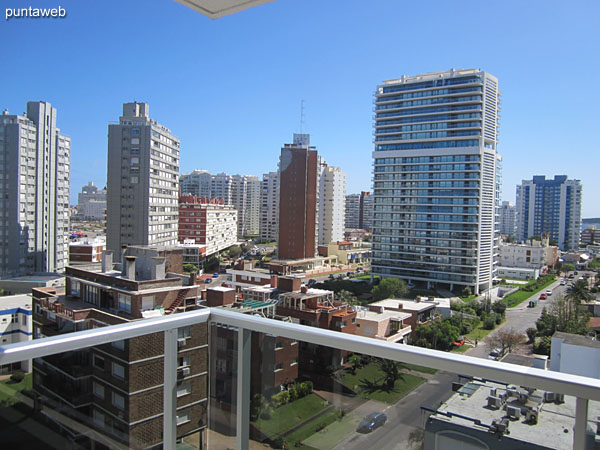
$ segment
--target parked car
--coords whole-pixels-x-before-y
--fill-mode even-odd
[[[334,279],[336,277],[332,274],[330,274],[328,278],[330,279]]]
[[[566,279],[565,281],[564,279],[560,281],[560,285],[563,286],[565,286],[567,282],[566,283]]]
[[[545,293],[546,293],[547,296],[551,296],[553,291],[551,289],[547,289]]]
[[[504,351],[500,348],[496,348],[489,352],[489,354],[488,359],[496,361],[500,360],[504,355]]]
[[[203,281],[207,284],[212,283],[212,279],[210,278],[208,278]]]
[[[307,285],[308,286],[310,287],[311,286],[317,283],[317,280],[312,278],[308,280]]]
[[[547,299],[547,295],[544,293],[542,293],[539,298],[540,300],[544,300]]]
[[[382,413],[371,413],[364,418],[360,423],[357,428],[357,432],[364,433],[368,433],[385,424],[387,418],[386,414]]]
[[[213,273],[212,276],[213,278],[217,278],[219,277],[219,273]]]

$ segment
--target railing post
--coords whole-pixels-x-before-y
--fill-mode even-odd
[[[236,441],[238,450],[249,450],[249,445],[250,390],[251,364],[251,331],[242,328],[238,328],[237,365],[237,391],[236,414]]]
[[[585,450],[586,432],[587,427],[588,411],[588,399],[586,398],[576,397],[576,406],[575,425],[573,447],[574,450]]]
[[[176,444],[177,429],[176,418],[176,405],[177,400],[176,396],[177,382],[177,334],[178,328],[164,331],[164,367],[163,416],[163,450],[175,450]]]

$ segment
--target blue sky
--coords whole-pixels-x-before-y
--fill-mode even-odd
[[[118,119],[123,101],[148,101],[151,117],[168,127],[182,140],[181,173],[197,169],[257,175],[276,169],[280,149],[300,128],[300,101],[305,100],[305,130],[329,164],[341,167],[348,175],[348,193],[370,189],[372,156],[372,94],[382,80],[453,68],[480,68],[498,76],[503,97],[499,150],[503,157],[503,199],[514,201],[516,183],[536,175],[564,174],[582,180],[584,188],[583,217],[600,217],[599,143],[592,131],[600,129],[600,82],[600,37],[598,29],[600,2],[536,0],[406,2],[397,0],[281,0],[213,21],[171,0],[60,0],[4,0],[0,13],[0,35],[3,51],[0,75],[0,108],[21,114],[28,100],[47,100],[57,107],[59,128],[72,139],[71,201],[89,179],[102,186],[106,179],[107,123]],[[4,7],[54,7],[60,5],[68,11],[66,19],[4,19]]]

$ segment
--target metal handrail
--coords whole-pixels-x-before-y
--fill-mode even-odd
[[[263,318],[218,308],[206,308],[200,310],[77,332],[25,342],[0,346],[0,365],[2,365],[131,338],[200,323],[219,323],[247,330],[273,334],[278,336],[402,362],[420,365],[457,374],[479,377],[521,386],[526,386],[592,400],[600,401],[600,380],[559,372],[521,366],[424,348],[400,344],[292,323]]]

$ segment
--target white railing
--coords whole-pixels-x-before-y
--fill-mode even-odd
[[[589,400],[600,401],[600,380],[563,373],[519,366],[505,363],[378,340],[286,322],[278,321],[221,309],[207,308],[195,311],[45,338],[0,347],[0,365],[12,363],[160,332],[165,332],[164,405],[164,449],[174,449],[176,438],[176,404],[177,328],[201,323],[218,323],[238,328],[238,344],[237,409],[237,449],[249,449],[250,374],[251,358],[250,342],[251,330],[296,340],[422,366],[458,374],[477,377],[569,395],[577,398],[573,449],[584,450]]]

